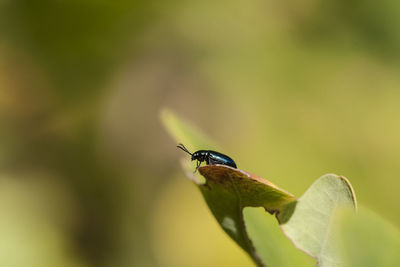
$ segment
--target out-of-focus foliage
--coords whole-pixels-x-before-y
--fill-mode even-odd
[[[349,176],[361,202],[383,215],[395,225],[400,225],[400,214],[395,212],[400,199],[398,192],[400,167],[400,114],[399,5],[397,1],[384,0],[377,4],[370,1],[303,1],[287,2],[259,1],[79,1],[75,0],[53,1],[2,0],[0,5],[0,176],[9,181],[2,184],[2,196],[0,236],[8,236],[9,256],[30,252],[33,258],[45,257],[50,265],[119,266],[175,266],[204,259],[207,266],[229,266],[250,264],[249,260],[219,230],[196,193],[188,194],[194,187],[182,177],[176,162],[180,155],[158,122],[158,111],[169,105],[208,132],[242,168],[267,177],[299,196],[318,174],[332,172]],[[201,219],[201,234],[193,235],[192,218]],[[169,235],[180,224],[179,243]],[[36,194],[47,201],[33,201]],[[185,182],[177,182],[178,173]],[[178,190],[170,187],[179,184]]]
[[[337,213],[335,222],[333,226],[336,233],[337,245],[341,252],[344,259],[344,266],[396,266],[400,261],[400,231],[378,215],[367,208],[361,207],[357,214],[344,210]]]

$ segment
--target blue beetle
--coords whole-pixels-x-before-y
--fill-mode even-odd
[[[200,167],[201,163],[205,161],[207,165],[218,164],[226,165],[235,168],[237,168],[236,163],[229,157],[228,156],[218,152],[210,150],[199,150],[193,153],[189,152],[187,148],[182,144],[179,144],[177,147],[181,149],[187,153],[191,155],[191,160],[197,160],[197,164],[196,168],[194,172],[196,172],[199,167]]]

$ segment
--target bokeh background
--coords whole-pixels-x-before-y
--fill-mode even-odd
[[[321,175],[331,172],[347,176],[355,189],[359,201],[399,227],[400,179],[400,3],[394,0],[373,1],[369,0],[243,1],[184,1],[0,0],[0,266],[253,266],[248,258],[218,226],[196,188],[185,178],[178,161],[183,156],[161,125],[159,118],[160,110],[167,107],[196,125],[212,138],[244,169],[264,177],[299,197]]]

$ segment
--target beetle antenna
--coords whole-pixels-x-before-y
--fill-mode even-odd
[[[193,155],[193,154],[189,152],[189,151],[184,145],[180,143],[177,147],[181,149],[187,153],[191,155]]]

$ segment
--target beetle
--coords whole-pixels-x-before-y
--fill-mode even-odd
[[[237,168],[236,163],[228,156],[218,152],[210,150],[199,150],[193,153],[189,152],[189,151],[183,144],[179,144],[177,147],[181,149],[190,155],[191,155],[191,160],[197,160],[197,164],[196,168],[194,172],[196,172],[199,167],[200,167],[201,163],[205,161],[207,165],[217,164],[226,165],[235,168]]]

